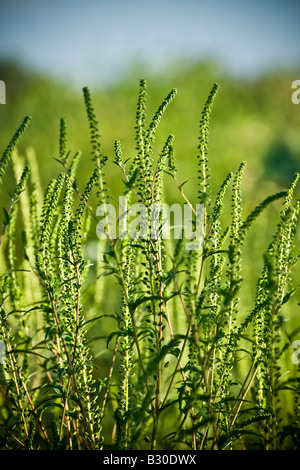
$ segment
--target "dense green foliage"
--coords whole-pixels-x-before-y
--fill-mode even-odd
[[[15,150],[30,118],[25,118],[0,159],[1,199],[6,183],[12,185],[8,167],[13,166],[16,190],[3,196],[3,219],[1,239],[0,336],[6,347],[6,362],[1,366],[0,439],[2,449],[173,449],[264,449],[299,448],[300,435],[299,408],[299,366],[291,362],[292,344],[298,333],[297,324],[297,219],[300,207],[296,192],[299,173],[294,174],[285,188],[272,182],[261,185],[254,198],[244,200],[243,180],[248,168],[243,161],[219,178],[226,165],[220,162],[216,178],[209,159],[208,137],[219,86],[214,85],[203,104],[193,170],[189,160],[184,173],[178,167],[176,140],[172,131],[165,133],[163,114],[172,122],[172,108],[177,99],[175,88],[169,92],[148,121],[147,83],[141,79],[136,110],[134,144],[129,150],[123,142],[122,127],[113,142],[114,157],[106,156],[90,90],[83,89],[90,145],[89,156],[71,148],[69,120],[61,119],[56,157],[57,173],[44,185],[47,176],[39,177],[39,153],[30,148],[22,155]],[[136,202],[148,209],[173,197],[190,207],[204,204],[203,225],[204,240],[201,250],[186,250],[184,238],[167,240],[161,236],[132,239],[128,236],[97,238],[97,205],[112,203],[118,208],[118,195],[123,196],[129,210]],[[112,185],[110,163],[117,183]],[[223,151],[228,144],[220,138]],[[48,146],[48,137],[43,135],[43,143]],[[190,145],[188,130],[185,145]],[[185,184],[185,175],[193,181]],[[262,202],[255,199],[263,193]],[[84,173],[79,172],[83,160]],[[151,220],[144,221],[149,229]]]

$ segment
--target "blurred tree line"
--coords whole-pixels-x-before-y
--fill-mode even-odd
[[[247,161],[247,186],[251,191],[267,184],[286,186],[299,166],[300,144],[298,134],[300,108],[291,102],[291,84],[300,74],[296,71],[276,71],[251,79],[231,76],[212,63],[198,63],[187,65],[174,64],[173,68],[158,75],[145,76],[148,84],[148,119],[173,86],[179,91],[162,122],[157,143],[157,153],[169,133],[175,134],[175,146],[179,172],[183,180],[191,177],[196,160],[198,140],[198,126],[203,104],[213,83],[218,82],[221,87],[215,104],[210,131],[210,163],[214,176],[212,186],[218,187],[226,173],[236,168],[241,160]],[[66,118],[68,127],[69,149],[74,154],[79,148],[84,154],[81,174],[84,181],[89,173],[88,163],[90,152],[88,126],[83,102],[82,91],[71,84],[57,81],[27,69],[15,62],[0,62],[0,79],[6,83],[6,105],[0,105],[0,153],[4,150],[11,136],[25,115],[32,116],[31,126],[23,137],[18,150],[23,153],[29,146],[34,148],[39,162],[42,186],[57,174],[57,164],[54,159],[58,152],[59,118]],[[114,139],[122,140],[124,158],[133,158],[135,150],[134,136],[135,114],[139,78],[134,71],[121,77],[110,86],[90,88],[100,124],[102,139],[102,152],[109,157],[108,176],[113,187],[116,183],[116,169],[111,162],[114,158]]]

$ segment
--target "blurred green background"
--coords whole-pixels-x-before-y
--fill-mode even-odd
[[[214,63],[201,62],[184,66],[178,66],[164,75],[149,74],[145,77],[132,74],[123,77],[118,83],[99,90],[94,85],[90,88],[102,135],[102,152],[109,157],[107,173],[111,189],[116,190],[118,170],[112,162],[114,158],[114,140],[120,138],[123,148],[124,158],[133,158],[135,151],[135,116],[139,79],[146,78],[148,86],[148,106],[147,113],[149,121],[162,100],[174,86],[179,92],[169,107],[161,123],[155,146],[156,157],[169,133],[175,134],[175,147],[179,180],[191,179],[191,183],[195,182],[193,176],[195,169],[201,111],[213,83],[217,81],[220,85],[212,116],[210,132],[209,157],[213,177],[211,183],[215,191],[229,171],[234,171],[243,159],[247,162],[244,189],[256,197],[258,191],[268,192],[268,188],[274,189],[288,185],[295,172],[299,170],[299,118],[300,108],[291,101],[292,90],[291,85],[293,77],[300,76],[300,72],[274,71],[250,80],[230,77]],[[57,174],[58,166],[54,159],[58,156],[59,120],[66,117],[68,129],[68,147],[73,155],[78,149],[83,152],[80,175],[84,182],[91,173],[89,131],[81,88],[75,89],[62,82],[24,69],[14,62],[0,62],[1,77],[7,84],[7,105],[0,106],[1,136],[1,151],[5,149],[12,135],[25,115],[30,115],[33,119],[18,148],[21,153],[32,146],[36,153],[40,169],[41,182],[43,186]],[[187,190],[192,198],[193,186],[187,184]]]

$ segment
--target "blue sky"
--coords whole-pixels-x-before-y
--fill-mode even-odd
[[[0,58],[13,57],[50,75],[61,77],[81,85],[92,82],[103,83],[119,75],[134,61],[146,64],[155,70],[175,60],[192,60],[213,57],[235,74],[251,75],[274,66],[287,67],[300,64],[300,0],[205,0],[154,0],[150,1],[124,0],[0,0]]]

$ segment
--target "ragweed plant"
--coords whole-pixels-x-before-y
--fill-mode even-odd
[[[298,331],[285,327],[284,316],[296,293],[295,270],[299,255],[296,248],[299,205],[296,194],[298,173],[288,188],[270,195],[245,215],[242,186],[246,165],[245,161],[226,176],[216,194],[211,193],[208,137],[213,105],[220,86],[214,84],[200,115],[198,155],[195,162],[197,177],[192,201],[187,197],[175,162],[175,136],[169,134],[157,154],[154,144],[160,122],[178,91],[173,89],[147,122],[147,81],[140,80],[135,127],[135,155],[132,159],[123,154],[121,140],[115,140],[115,155],[109,158],[102,153],[101,134],[89,88],[83,90],[91,143],[90,159],[85,155],[85,165],[90,165],[90,178],[82,187],[77,177],[82,153],[69,151],[67,121],[61,118],[57,159],[60,171],[44,190],[39,185],[38,168],[33,148],[23,157],[17,153],[17,145],[30,120],[25,118],[4,152],[0,162],[1,191],[5,192],[5,175],[12,168],[16,177],[16,186],[3,210],[1,238],[0,307],[0,339],[5,347],[5,360],[1,359],[0,404],[0,444],[3,449],[270,449],[300,448],[299,378],[296,372],[286,377],[284,357]],[[261,236],[256,220],[268,214],[268,208],[282,205],[274,235],[267,241],[261,261],[247,253],[247,236],[250,230]],[[190,214],[190,232],[186,235],[181,221],[174,216],[173,226],[169,214],[178,207],[167,207],[164,198],[166,189],[171,183],[176,187],[183,206]],[[123,185],[119,200],[108,189],[107,177],[111,163],[117,166]],[[253,296],[242,273],[245,260],[261,271],[256,280],[256,292]],[[200,242],[193,244],[199,221],[199,207],[201,211]],[[102,354],[111,355],[106,365],[97,358]],[[95,253],[90,261],[87,255],[91,245]],[[295,404],[287,410],[286,402]]]

